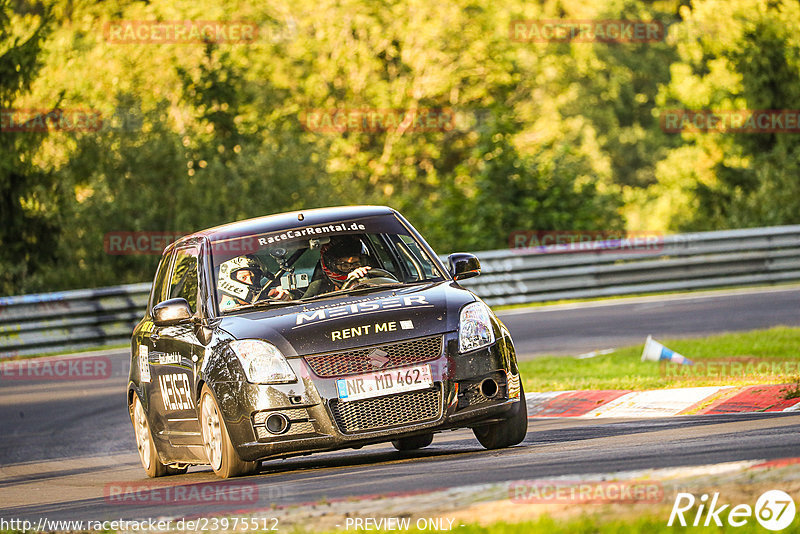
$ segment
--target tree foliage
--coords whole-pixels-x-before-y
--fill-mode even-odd
[[[45,136],[44,132],[27,132],[22,135],[0,128],[0,201],[0,289],[3,293],[20,292],[36,285],[32,281],[54,257],[54,249],[58,241],[58,212],[61,202],[58,185],[49,166],[37,164],[35,160]],[[42,45],[48,34],[50,18],[47,13],[40,15],[15,13],[8,0],[0,0],[0,110],[13,108],[21,95],[28,93],[42,66]],[[50,110],[57,114],[58,100],[47,102],[48,109],[40,108],[38,120]]]
[[[708,229],[796,221],[798,143],[791,134],[668,134],[658,122],[664,109],[793,109],[798,101],[798,7],[789,1],[745,0],[733,7],[721,0],[662,0],[647,4],[632,0],[545,0],[541,2],[466,0],[435,4],[421,0],[300,0],[264,4],[222,0],[98,3],[69,0],[0,0],[0,96],[2,108],[95,109],[105,118],[100,131],[0,132],[0,187],[3,193],[0,268],[3,294],[144,281],[151,279],[157,256],[107,254],[108,233],[144,231],[184,233],[234,220],[295,209],[348,204],[387,204],[403,212],[439,252],[504,248],[514,230]],[[509,37],[510,22],[523,19],[628,20],[659,21],[670,29],[667,40],[641,43],[517,42]],[[253,42],[157,43],[120,44],[106,37],[109,23],[177,21],[242,21],[258,25],[258,38]],[[318,131],[305,122],[311,110],[438,110],[455,118],[443,128]]]
[[[680,59],[671,65],[671,81],[663,87],[659,99],[661,109],[678,107],[701,110],[797,110],[800,99],[800,7],[796,2],[757,0],[745,0],[734,4],[717,0],[699,0],[681,9],[683,21],[673,29]],[[800,139],[793,133],[759,131],[747,133],[684,133],[681,145],[668,152],[661,167],[659,191],[672,195],[678,205],[668,212],[670,226],[677,229],[702,230],[800,223],[800,187],[798,183],[798,163],[800,159]]]

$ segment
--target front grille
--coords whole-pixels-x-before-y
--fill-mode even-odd
[[[336,422],[341,432],[346,433],[354,433],[417,423],[438,419],[441,412],[441,398],[440,387],[432,389],[392,395],[376,398],[345,402],[334,400],[330,402],[330,407]]]
[[[309,421],[297,422],[291,423],[289,429],[284,434],[276,435],[272,434],[263,426],[256,426],[255,429],[259,440],[262,440],[272,438],[277,438],[279,439],[287,437],[296,436],[315,433],[313,423]]]
[[[345,376],[373,371],[396,368],[437,359],[442,353],[443,336],[439,335],[382,345],[378,345],[341,352],[306,357],[305,360],[316,375],[324,378]]]

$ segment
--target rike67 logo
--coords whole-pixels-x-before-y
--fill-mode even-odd
[[[786,492],[779,490],[771,490],[762,494],[756,501],[754,508],[747,504],[738,504],[732,507],[730,503],[722,504],[719,500],[719,493],[715,492],[709,501],[709,494],[702,494],[698,500],[693,494],[681,492],[677,494],[667,525],[672,526],[677,523],[682,526],[723,526],[726,522],[729,527],[740,527],[746,525],[755,515],[755,519],[763,528],[773,531],[782,530],[792,524],[796,513],[796,508],[793,499]]]

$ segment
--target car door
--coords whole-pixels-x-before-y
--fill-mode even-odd
[[[156,272],[149,300],[147,313],[138,330],[136,339],[137,351],[136,361],[138,369],[139,382],[142,394],[142,401],[150,418],[151,426],[156,437],[163,437],[164,427],[164,415],[163,410],[160,406],[161,401],[158,381],[154,379],[153,375],[155,371],[154,362],[157,363],[160,337],[160,333],[153,323],[152,310],[155,305],[166,299],[169,277],[172,265],[173,254],[169,251],[164,254]]]
[[[160,403],[159,411],[163,410],[163,419],[165,434],[171,444],[177,446],[202,445],[198,415],[195,403],[194,386],[198,369],[198,362],[204,350],[196,335],[194,323],[187,323],[168,326],[154,326],[151,336],[154,348],[150,356],[154,394],[153,402]],[[174,258],[165,288],[164,299],[185,298],[193,314],[197,314],[198,304],[198,289],[199,247],[195,245],[177,247],[173,253]]]

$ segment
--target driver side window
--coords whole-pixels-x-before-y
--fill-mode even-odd
[[[198,280],[198,248],[181,248],[176,251],[173,271],[170,281],[168,298],[174,298],[183,297],[189,304],[190,309],[194,314],[197,310]]]
[[[152,309],[152,307],[166,299],[165,297],[166,291],[166,282],[167,276],[170,270],[173,255],[171,252],[170,254],[163,256],[156,273],[154,280],[149,303],[149,308]]]

